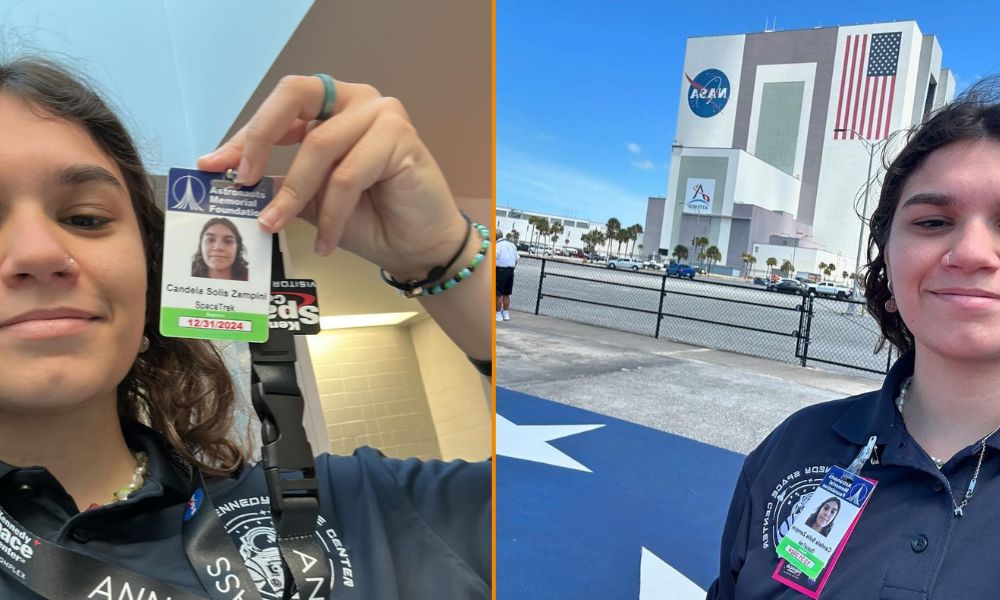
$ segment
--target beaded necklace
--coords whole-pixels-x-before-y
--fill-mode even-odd
[[[140,451],[136,452],[131,452],[136,462],[136,467],[128,484],[115,491],[113,495],[115,499],[112,503],[124,501],[133,493],[138,490],[143,486],[148,468],[148,457],[145,452]],[[99,508],[100,504],[94,503],[89,506],[88,510]]]

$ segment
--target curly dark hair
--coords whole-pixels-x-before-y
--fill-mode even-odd
[[[66,67],[42,57],[23,56],[0,64],[0,90],[23,101],[29,109],[44,117],[63,119],[84,128],[103,152],[115,162],[122,173],[141,232],[147,272],[146,313],[143,333],[150,341],[149,349],[137,357],[129,372],[117,387],[118,415],[146,423],[163,435],[170,446],[208,475],[225,475],[237,471],[248,459],[248,449],[232,437],[236,396],[232,380],[218,351],[207,341],[164,337],[159,333],[160,283],[162,273],[163,213],[154,201],[154,191],[133,140],[117,116],[82,76],[74,74]]]
[[[225,217],[215,217],[206,221],[199,235],[199,246],[192,258],[192,276],[199,277],[209,277],[209,269],[202,254],[201,241],[206,231],[214,225],[221,224],[229,228],[233,233],[236,239],[237,245],[234,262],[231,267],[231,279],[243,281],[248,280],[248,263],[245,258],[246,250],[241,233],[234,223]]]
[[[1000,141],[1000,76],[993,76],[980,80],[952,102],[932,113],[922,124],[908,132],[904,147],[886,168],[878,204],[871,218],[865,279],[867,309],[879,323],[882,335],[875,352],[881,351],[887,340],[903,354],[914,348],[914,337],[898,313],[886,311],[884,304],[891,296],[884,257],[892,222],[904,188],[908,180],[924,163],[933,152],[955,142],[990,139]]]

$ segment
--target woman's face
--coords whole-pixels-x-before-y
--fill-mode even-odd
[[[216,223],[205,230],[202,236],[201,243],[202,258],[210,270],[218,272],[227,271],[231,268],[235,260],[237,251],[237,238],[231,229],[222,223]]]
[[[821,506],[816,518],[816,525],[820,530],[832,523],[839,510],[837,504],[833,502],[826,502]]]
[[[932,153],[920,169],[911,175],[903,190],[891,227],[886,251],[888,268],[899,313],[916,340],[917,346],[955,360],[995,360],[1000,358],[1000,204],[1000,141],[983,140],[950,144]]]
[[[68,408],[98,397],[113,401],[116,386],[127,373],[137,354],[145,319],[146,267],[139,228],[121,172],[81,127],[57,118],[39,118],[12,96],[0,92],[0,129],[5,143],[0,144],[0,362],[0,414]],[[66,272],[70,255],[74,260],[71,271]]]

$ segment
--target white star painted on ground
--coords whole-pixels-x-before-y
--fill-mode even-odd
[[[565,468],[583,471],[590,473],[590,469],[549,444],[550,441],[593,430],[605,426],[601,424],[579,425],[517,425],[497,413],[496,420],[496,455],[537,462]]]
[[[704,600],[706,592],[685,576],[643,546],[641,550],[639,600]]]

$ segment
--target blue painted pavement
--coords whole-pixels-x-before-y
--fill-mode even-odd
[[[600,428],[555,440],[549,443],[593,472],[589,472],[501,456],[502,441],[498,430],[497,485],[497,597],[501,599],[562,599],[638,600],[641,550],[643,546],[705,590],[716,577],[721,534],[728,505],[744,457],[740,454],[636,424],[497,387],[497,414],[518,425],[605,425]]]

